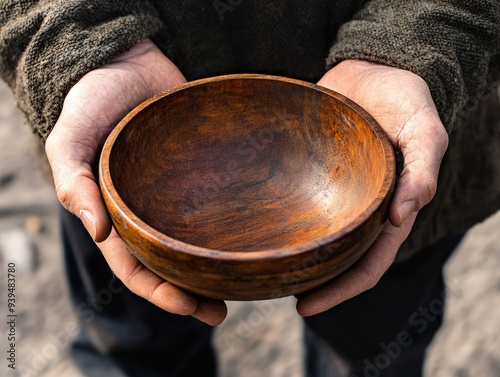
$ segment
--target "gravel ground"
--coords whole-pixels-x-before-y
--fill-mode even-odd
[[[63,273],[58,230],[56,201],[51,187],[37,168],[32,150],[31,135],[4,84],[0,82],[0,249],[0,317],[1,355],[7,354],[9,328],[6,324],[7,306],[6,286],[8,262],[16,260],[16,372],[8,370],[6,357],[0,357],[0,376],[81,377],[68,358],[67,348],[78,327],[70,307]],[[447,265],[448,297],[445,323],[429,351],[426,367],[426,377],[500,377],[500,248],[500,212],[472,230]],[[271,301],[249,303],[229,302],[229,318],[217,329],[214,343],[220,355],[220,377],[257,376],[288,377],[304,376],[303,360],[304,356],[302,322],[294,310],[294,299],[289,298]],[[328,350],[324,348],[321,359],[328,364],[331,356]],[[334,376],[334,372],[324,373],[328,376]]]

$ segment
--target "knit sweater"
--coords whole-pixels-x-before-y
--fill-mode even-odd
[[[500,2],[496,0],[420,0],[409,2],[405,0],[322,0],[304,1],[186,0],[180,1],[134,0],[11,0],[0,3],[0,74],[12,89],[18,104],[36,133],[45,140],[57,120],[67,91],[86,73],[100,66],[147,36],[180,68],[188,80],[228,73],[253,72],[281,75],[315,82],[332,66],[345,59],[362,59],[409,70],[421,76],[428,84],[442,120],[450,134],[450,147],[442,167],[437,195],[434,201],[421,212],[410,237],[400,251],[401,260],[444,234],[461,232],[500,208],[500,123],[491,109],[499,106],[496,97],[488,97],[500,78]]]

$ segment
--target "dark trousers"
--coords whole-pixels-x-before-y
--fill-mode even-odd
[[[83,331],[72,347],[71,352],[74,360],[83,372],[92,377],[127,376],[147,377],[168,376],[194,376],[203,370],[203,376],[216,376],[216,358],[211,344],[212,328],[192,318],[166,313],[133,294],[112,274],[102,255],[77,218],[61,209],[62,234],[67,273],[72,300]],[[407,262],[395,264],[373,289],[322,314],[306,318],[305,322],[310,329],[328,343],[352,368],[351,377],[406,377],[421,376],[425,351],[442,322],[445,287],[442,274],[443,264],[459,242],[460,237],[449,237],[429,247]],[[308,346],[307,361],[310,376],[320,375],[315,366],[314,350]]]
[[[334,350],[351,368],[350,377],[422,377],[425,352],[442,323],[446,299],[459,294],[451,285],[446,285],[443,276],[443,266],[462,238],[461,236],[449,236],[421,251],[414,257],[407,261],[393,265],[374,288],[323,313],[305,319],[309,329],[331,346]],[[310,357],[308,369],[314,370],[314,357]]]

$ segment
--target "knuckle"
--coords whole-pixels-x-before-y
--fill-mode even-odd
[[[55,125],[53,129],[48,136],[45,142],[45,152],[50,163],[53,159],[53,155],[57,154],[60,146],[63,142],[63,141],[58,130],[57,124]]]
[[[438,143],[444,147],[446,147],[443,149],[446,149],[448,145],[449,141],[449,137],[448,133],[444,127],[444,126],[441,125],[436,131],[436,139]]]
[[[373,288],[378,283],[379,279],[379,278],[370,267],[363,263],[359,265],[359,267],[362,273],[365,277],[364,282],[366,290]]]
[[[128,273],[124,283],[131,291],[135,291],[134,287],[136,279],[141,272],[142,272],[144,268],[143,264],[137,263],[129,273]]]
[[[71,207],[72,201],[72,191],[70,187],[66,184],[62,183],[64,184],[60,184],[55,187],[56,195],[58,199],[64,208],[71,212],[72,206]]]
[[[449,136],[447,131],[441,122],[436,122],[439,123],[435,125],[432,132],[434,144],[434,149],[435,159],[440,162],[442,159],[448,147],[449,143]]]
[[[432,200],[432,199],[435,195],[437,191],[437,184],[436,180],[432,179],[430,179],[426,182],[425,189],[425,194],[426,192],[425,199],[425,204],[426,204]]]
[[[149,301],[152,302],[156,301],[157,298],[161,297],[161,290],[162,282],[160,281],[158,281],[151,286],[149,291],[146,293],[144,298]]]
[[[415,202],[416,207],[415,210],[419,211],[433,199],[437,191],[438,186],[437,181],[437,176],[438,172],[434,172],[430,170],[420,169],[417,175],[412,179],[411,188],[411,197]]]
[[[434,197],[437,191],[437,181],[435,177],[431,174],[428,174],[423,181],[423,188],[422,190],[423,194],[423,198],[422,205],[419,207],[422,207],[430,202]]]

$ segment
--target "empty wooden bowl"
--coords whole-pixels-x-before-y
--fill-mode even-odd
[[[148,268],[175,285],[204,296],[232,300],[253,300],[281,297],[304,292],[337,276],[360,258],[378,236],[386,219],[395,180],[395,166],[392,146],[379,126],[364,110],[343,96],[314,84],[279,77],[256,75],[232,75],[201,80],[171,89],[143,103],[126,116],[111,133],[104,146],[100,162],[100,182],[103,195],[115,228],[135,256]]]

